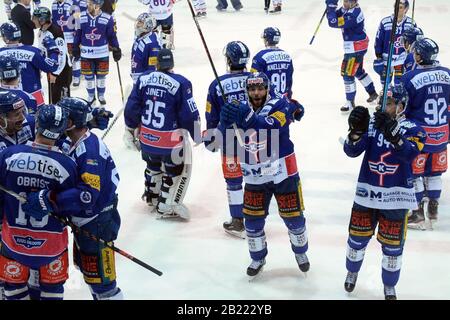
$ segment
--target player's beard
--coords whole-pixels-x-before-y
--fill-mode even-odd
[[[258,95],[254,97],[250,97],[251,103],[255,110],[259,109],[260,108],[264,105],[266,98],[267,97],[262,95]]]

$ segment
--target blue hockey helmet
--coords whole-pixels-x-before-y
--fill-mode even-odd
[[[281,33],[279,29],[275,27],[266,27],[263,32],[262,37],[267,43],[269,45],[274,45],[278,44],[281,38]]]
[[[9,112],[12,111],[17,110],[23,107],[25,111],[25,104],[23,100],[19,96],[12,92],[8,91],[0,91],[0,114],[5,115]]]
[[[52,140],[57,140],[64,133],[67,128],[69,116],[69,113],[66,109],[56,105],[48,104],[50,105],[44,105],[39,108],[37,112],[36,119],[36,130],[38,134],[40,134],[46,138]]]
[[[138,37],[144,33],[148,33],[154,30],[156,26],[156,22],[155,18],[148,13],[144,12],[139,15],[136,20],[135,25],[135,35]]]
[[[391,96],[394,100],[396,104],[401,103],[402,103],[405,107],[408,102],[408,93],[406,89],[403,84],[404,83],[401,83],[397,85],[392,85],[390,86],[388,96]]]
[[[223,53],[227,60],[227,64],[234,69],[241,69],[245,68],[247,64],[250,57],[250,52],[248,47],[243,42],[239,41],[232,41],[227,44],[224,49]]]
[[[61,107],[66,110],[67,110],[69,119],[73,121],[74,126],[77,128],[81,128],[86,127],[89,120],[91,116],[92,110],[91,104],[87,101],[81,98],[73,97],[65,97],[56,104]]]
[[[422,39],[424,38],[424,34],[421,28],[415,27],[411,28],[409,28],[404,31],[401,37],[402,44],[404,45],[405,43],[412,44],[418,40]]]
[[[20,64],[18,60],[13,56],[12,55],[9,55],[5,56],[0,56],[0,80],[12,80],[16,79],[20,77]]]
[[[429,65],[433,64],[436,60],[439,52],[439,47],[436,42],[429,38],[424,38],[417,41],[416,40],[414,51],[415,49],[416,54],[420,55],[422,61],[418,62],[420,64]]]
[[[47,23],[51,21],[52,19],[52,13],[49,8],[45,7],[37,7],[33,12],[33,18],[37,18],[38,19],[40,23]]]
[[[251,87],[256,86],[262,86],[267,90],[269,89],[270,85],[270,81],[266,74],[262,72],[256,72],[251,74],[247,77],[246,84],[247,92]]]
[[[3,23],[0,27],[0,33],[5,42],[8,41],[20,41],[21,37],[21,31],[14,23],[6,22],[8,23]]]

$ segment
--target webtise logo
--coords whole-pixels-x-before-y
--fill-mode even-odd
[[[62,182],[68,178],[69,174],[65,168],[58,162],[46,156],[30,153],[19,153],[11,156],[10,158],[6,159],[7,167],[8,171],[24,174],[23,173],[33,174],[50,179],[55,180]]]

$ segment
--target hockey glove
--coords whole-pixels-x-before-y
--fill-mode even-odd
[[[244,129],[249,128],[253,126],[255,120],[255,116],[253,111],[248,104],[241,103],[237,102],[231,103],[227,103],[222,107],[221,114],[221,118],[223,118],[230,123],[236,123],[240,127]]]
[[[92,112],[92,116],[93,118],[89,123],[89,127],[92,128],[97,128],[101,130],[105,130],[108,126],[109,124],[109,120],[115,115],[111,112],[104,109],[106,108],[94,108]]]
[[[73,46],[72,53],[73,58],[73,62],[76,61],[80,60],[81,53],[80,48],[79,46]]]
[[[49,190],[45,189],[40,191],[28,193],[26,203],[22,204],[22,211],[29,216],[33,217],[38,220],[42,220],[48,214],[55,211],[53,207],[54,201],[51,200],[52,192]]]
[[[123,136],[123,140],[127,148],[129,148],[136,151],[140,151],[141,149],[139,138],[139,128],[133,128],[125,127],[124,135]]]
[[[47,37],[43,39],[43,46],[46,48],[48,55],[55,53],[59,54],[59,49],[57,45],[56,44],[55,40],[50,37]]]
[[[348,119],[349,129],[349,139],[352,141],[357,141],[362,135],[368,131],[368,128],[370,119],[370,115],[368,109],[364,107],[360,106],[356,106],[351,112]]]
[[[373,63],[373,68],[376,73],[382,77],[385,72],[385,64],[383,59],[381,58],[377,59],[375,59]]]
[[[326,5],[328,10],[330,10],[335,11],[338,5],[336,4],[338,4],[338,0],[325,0]]]
[[[394,147],[398,147],[401,139],[400,131],[400,127],[397,121],[385,112],[377,111],[374,113],[375,121],[374,127],[380,131],[384,136],[385,139],[394,145]]]
[[[304,107],[298,101],[294,99],[290,99],[288,108],[286,115],[289,117],[291,121],[296,120],[296,121],[300,121],[304,115]]]
[[[120,61],[121,57],[122,57],[122,53],[120,48],[116,47],[113,47],[112,49],[112,53],[114,61],[116,62]]]

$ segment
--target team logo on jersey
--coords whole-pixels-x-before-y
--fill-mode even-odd
[[[392,175],[396,173],[398,169],[399,165],[395,165],[389,164],[384,161],[384,159],[390,155],[391,155],[391,151],[386,153],[382,154],[379,161],[378,162],[368,161],[370,171],[374,173],[379,175],[379,185],[382,186],[384,185],[384,176],[387,175]]]
[[[99,40],[101,37],[101,35],[100,34],[96,34],[95,31],[97,31],[97,28],[94,28],[90,34],[87,34],[85,35],[86,39],[91,41],[91,45],[94,46],[95,41]]]
[[[58,26],[62,27],[61,28],[61,29],[68,24],[68,22],[64,20],[64,16],[61,16],[59,20],[57,22]]]
[[[249,137],[248,143],[245,143],[244,147],[246,151],[254,156],[257,162],[259,158],[258,153],[262,150],[266,148],[266,141],[258,142],[257,133],[257,132],[252,133]]]
[[[44,246],[42,245],[47,241],[44,239],[35,239],[29,236],[25,237],[19,236],[13,236],[14,240],[17,245],[22,246],[28,249],[37,248]]]

